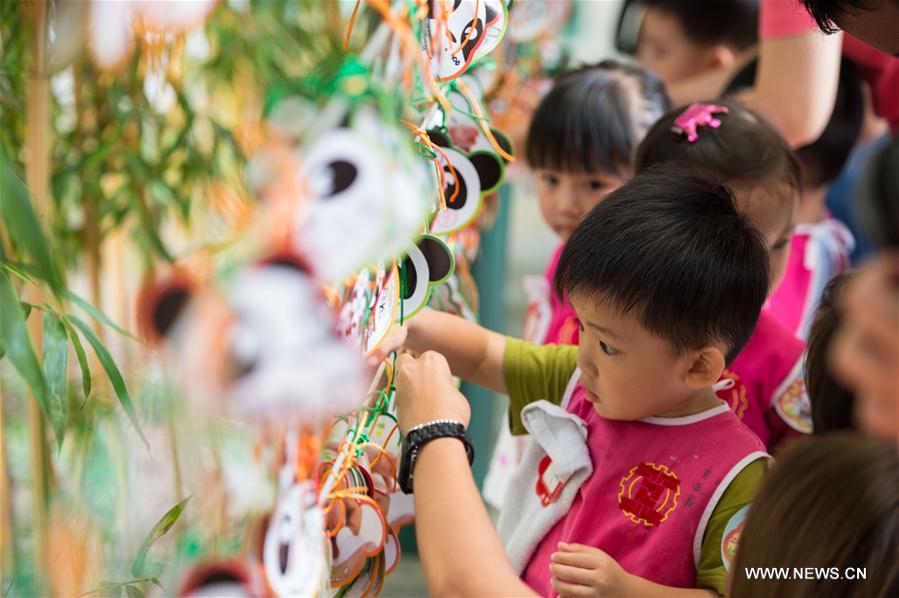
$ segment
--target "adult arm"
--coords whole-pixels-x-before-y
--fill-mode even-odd
[[[514,572],[482,501],[472,474],[463,444],[456,438],[444,438],[431,441],[424,445],[414,466],[413,477],[417,536],[419,553],[430,593],[436,596],[516,596],[533,594]],[[438,419],[446,419],[468,424],[470,417],[470,408],[467,401],[452,384],[449,368],[444,356],[429,351],[417,359],[405,354],[397,359],[397,399],[400,430],[405,433],[412,427]]]

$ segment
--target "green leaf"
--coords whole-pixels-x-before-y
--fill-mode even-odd
[[[121,374],[114,361],[106,348],[88,325],[76,316],[69,314],[64,318],[75,326],[85,337],[91,345],[111,383],[121,404],[136,430],[145,444],[149,449],[149,445],[142,431],[132,402]]]
[[[165,591],[165,588],[158,578],[154,577],[149,577],[148,581],[162,590]]]
[[[0,272],[0,336],[11,363],[32,391],[42,411],[50,418],[47,404],[48,388],[32,344],[18,298],[11,282],[5,272]]]
[[[84,394],[85,403],[89,397],[92,385],[92,381],[90,368],[88,360],[79,336],[71,325],[66,319],[62,319],[61,321],[67,332],[77,357],[81,371],[82,377],[82,386]]]
[[[144,593],[141,589],[136,586],[132,585],[126,585],[125,588],[128,598],[144,598]]]
[[[89,302],[68,289],[63,290],[63,296],[80,307],[94,319],[112,328],[121,335],[138,341],[134,336],[114,322],[98,309]]]
[[[1,268],[14,275],[26,282],[33,284],[36,282],[25,272],[21,268],[14,264],[9,262],[1,262],[0,267]]]
[[[65,328],[57,315],[50,311],[46,311],[44,317],[44,333],[42,346],[43,372],[48,388],[48,417],[53,427],[56,436],[58,448],[62,446],[68,414],[67,369],[68,347],[68,339]]]
[[[131,572],[136,577],[140,577],[143,573],[146,558],[151,545],[168,532],[180,516],[184,508],[191,497],[187,497],[169,510],[154,526],[143,543],[132,565]]]
[[[39,220],[32,206],[30,193],[26,185],[12,170],[7,163],[5,156],[0,155],[0,211],[3,215],[3,221],[9,234],[29,255],[43,279],[47,280],[55,293],[63,287],[62,277],[53,257],[49,243],[44,233]]]

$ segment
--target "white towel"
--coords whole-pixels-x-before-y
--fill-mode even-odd
[[[531,556],[543,538],[569,510],[581,485],[594,470],[586,443],[587,431],[585,423],[577,416],[545,400],[528,404],[521,412],[522,423],[531,436],[519,467],[512,476],[498,523],[498,531],[504,542],[508,556],[517,574],[522,574]],[[536,491],[539,465],[547,454],[552,461],[553,475],[566,482],[557,498],[544,507]]]

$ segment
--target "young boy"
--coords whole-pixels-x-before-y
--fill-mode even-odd
[[[667,86],[715,68],[732,65],[740,54],[756,44],[758,23],[758,0],[640,0],[645,9],[637,46],[637,57],[640,64],[654,71]]]
[[[768,260],[764,242],[754,227],[736,211],[731,194],[725,188],[668,168],[643,173],[606,197],[573,233],[561,256],[556,279],[558,290],[568,292],[581,326],[580,346],[539,346],[503,336],[446,314],[422,312],[397,331],[390,346],[442,353],[454,374],[510,396],[511,427],[518,433],[529,432],[533,440],[514,479],[500,525],[508,557],[489,553],[491,532],[472,483],[460,478],[448,444],[421,453],[420,469],[415,469],[416,489],[417,530],[430,586],[451,594],[513,593],[521,590],[516,574],[537,594],[583,595],[601,591],[614,596],[660,594],[708,595],[702,588],[724,594],[727,561],[725,534],[752,499],[766,465],[764,446],[715,395],[714,387],[728,359],[736,355],[753,330],[767,292]],[[401,430],[447,416],[439,404],[451,391],[446,370],[431,368],[432,385],[423,387],[421,365],[406,357],[399,362],[398,393]],[[477,537],[480,550],[457,550]],[[445,482],[434,469],[447,471]]]

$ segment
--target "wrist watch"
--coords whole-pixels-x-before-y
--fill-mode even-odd
[[[447,437],[458,438],[464,444],[470,465],[474,460],[474,449],[470,438],[463,424],[457,421],[447,420],[436,420],[414,427],[408,431],[403,441],[397,482],[405,494],[411,494],[413,490],[413,472],[416,460],[423,446],[432,440]]]

